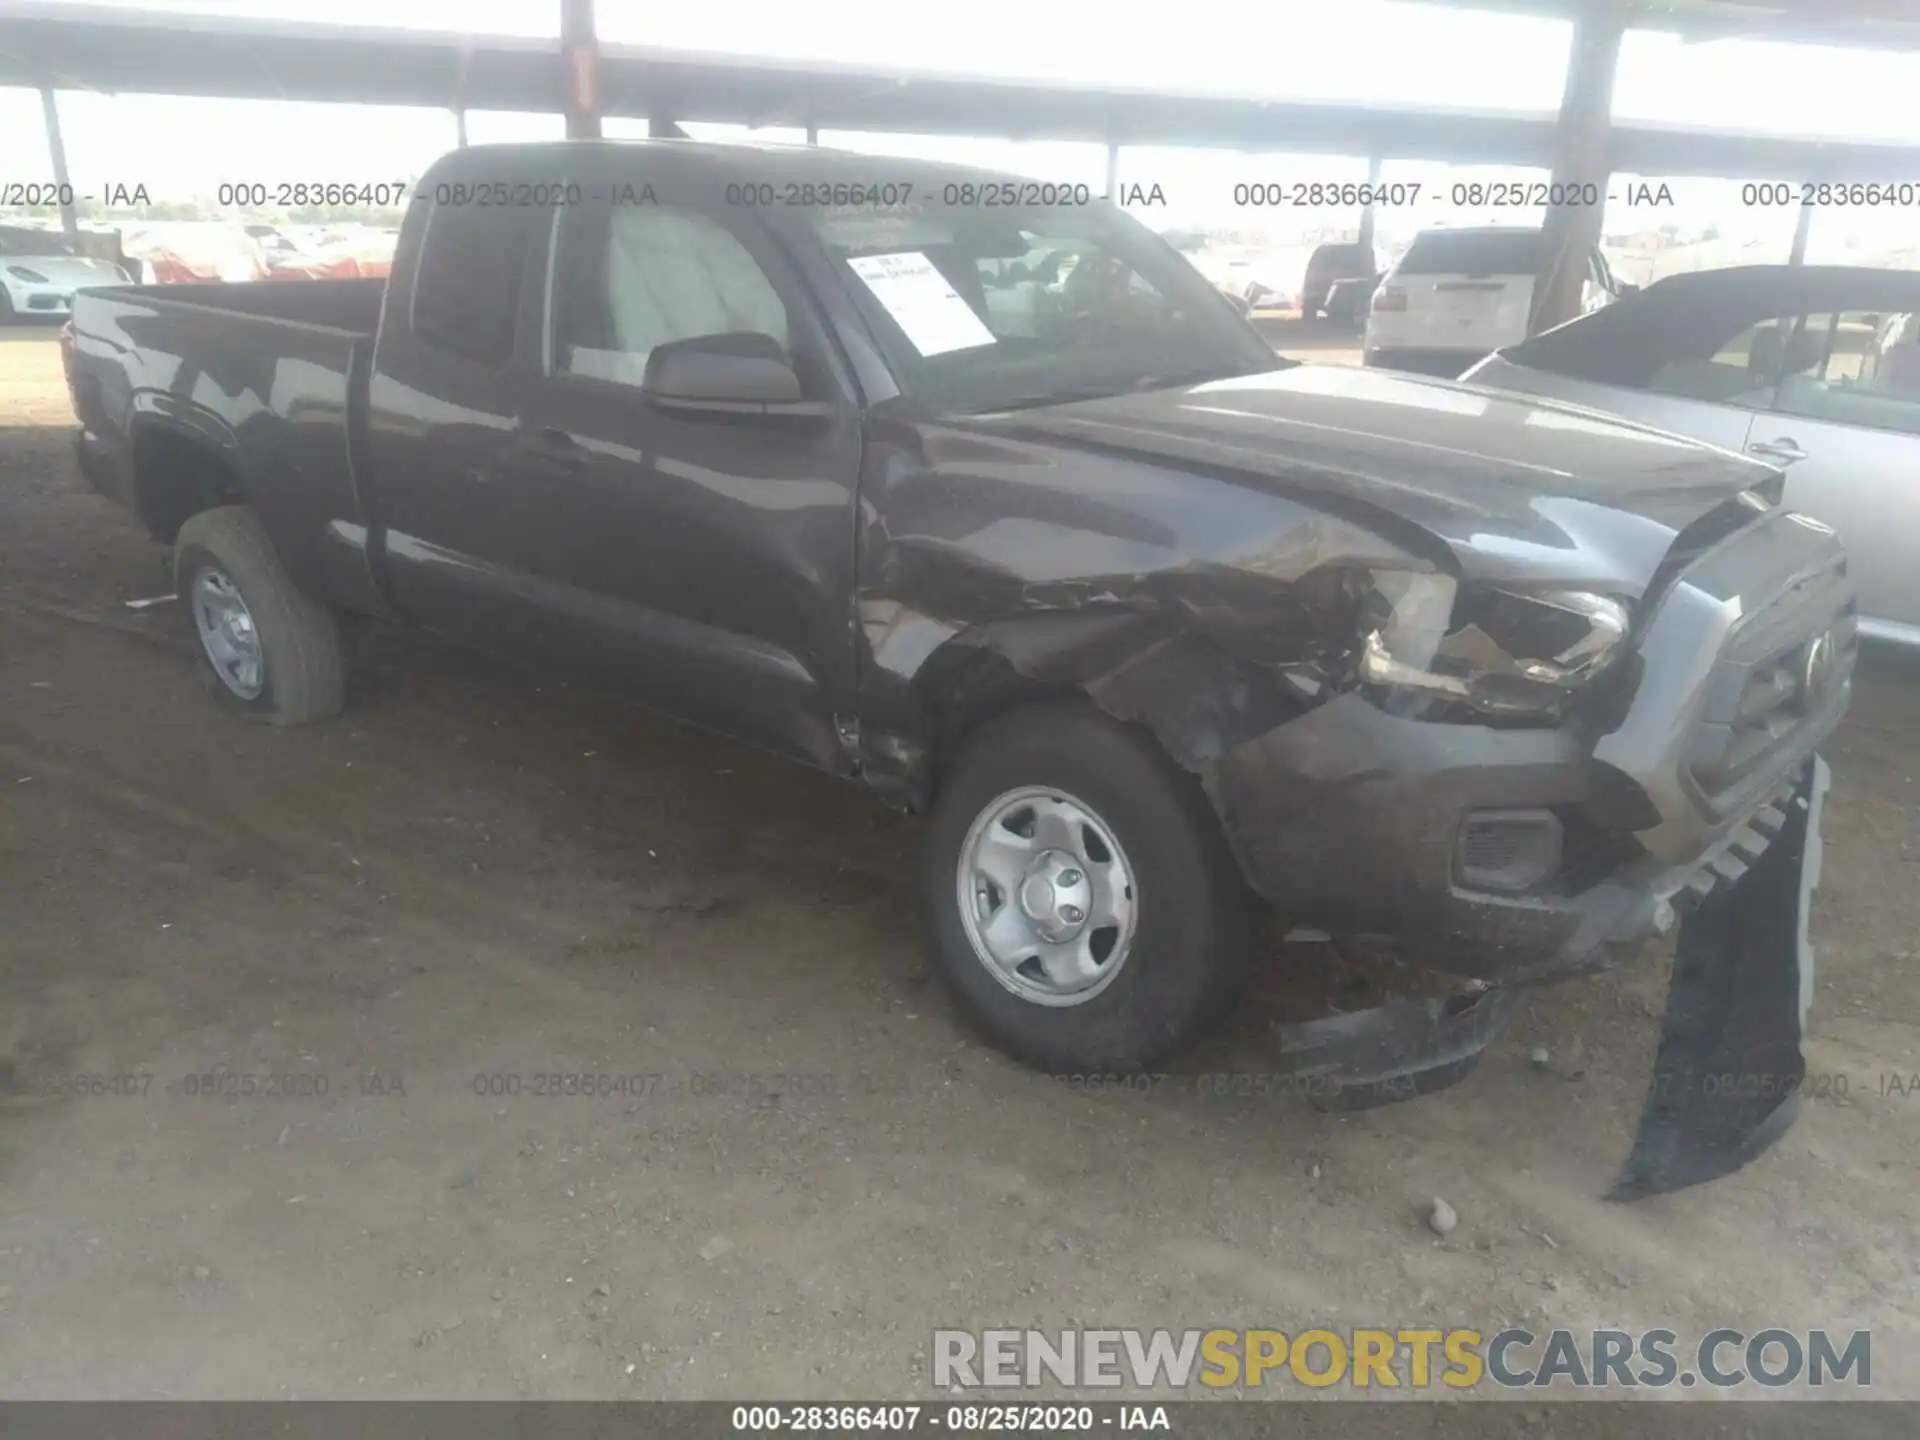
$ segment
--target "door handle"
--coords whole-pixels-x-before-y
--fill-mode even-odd
[[[1771,442],[1755,442],[1746,446],[1749,454],[1782,464],[1791,464],[1806,458],[1806,452],[1790,437],[1781,437]]]

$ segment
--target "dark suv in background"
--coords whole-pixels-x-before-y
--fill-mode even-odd
[[[1300,295],[1300,311],[1303,318],[1312,320],[1327,311],[1330,291],[1336,281],[1376,278],[1382,272],[1372,246],[1356,242],[1322,244],[1312,252],[1305,270]]]

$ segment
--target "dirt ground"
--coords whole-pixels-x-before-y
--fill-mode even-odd
[[[905,859],[917,827],[829,780],[563,688],[540,688],[410,636],[368,637],[346,718],[288,733],[226,720],[195,685],[176,607],[124,607],[167,589],[162,552],[77,479],[56,352],[44,331],[0,339],[0,1396],[25,1397],[927,1397],[934,1326],[1570,1325],[1874,1329],[1874,1393],[1920,1398],[1919,1098],[1883,1092],[1883,1076],[1917,1071],[1920,665],[1873,655],[1833,759],[1810,1070],[1845,1077],[1768,1156],[1724,1182],[1627,1207],[1600,1201],[1638,1118],[1665,988],[1660,957],[1543,994],[1467,1082],[1443,1095],[1343,1120],[1288,1099],[1210,1099],[1179,1083],[1146,1096],[1076,1094],[987,1050],[960,1027],[915,947]],[[1272,1070],[1265,1027],[1323,947],[1296,947],[1276,962],[1232,1028],[1175,1067],[1184,1074]],[[648,1094],[531,1095],[537,1075],[656,1075]],[[299,1077],[274,1097],[193,1094],[212,1071]],[[85,1094],[96,1075],[150,1076],[146,1094]],[[1461,1216],[1444,1240],[1422,1223],[1434,1195]]]

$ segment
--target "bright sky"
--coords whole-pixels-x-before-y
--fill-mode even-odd
[[[699,4],[598,0],[602,40],[717,52],[1271,97],[1536,110],[1557,108],[1571,32],[1566,23],[1385,0],[1182,0],[1176,7],[1140,0],[725,0]],[[60,105],[70,167],[82,191],[105,181],[145,182],[156,199],[208,193],[222,180],[406,178],[454,142],[452,117],[435,110],[62,93]],[[1685,45],[1668,36],[1636,31],[1623,44],[1614,108],[1620,118],[1920,144],[1920,56],[1743,41]],[[347,24],[526,35],[557,35],[560,0],[175,0],[174,10]],[[1126,148],[1121,181],[1162,184],[1171,202],[1164,223],[1220,224],[1248,218],[1230,204],[1233,184],[1250,179],[1365,179],[1363,160]],[[824,131],[822,142],[883,153],[923,154],[1099,185],[1105,178],[1100,146],[850,135]],[[1792,233],[1793,213],[1744,211],[1735,185],[1675,180],[1676,210],[1646,217],[1780,239]],[[0,89],[0,133],[9,136],[9,179],[44,178],[44,132],[35,92]],[[470,112],[469,139],[477,141],[559,137],[559,116]],[[1915,230],[1915,211],[1831,215],[1815,231],[1886,238]],[[1467,172],[1390,162],[1385,180],[1422,180],[1433,198]],[[1382,233],[1481,217],[1442,210],[1382,218]],[[642,134],[639,123],[608,122],[609,134]],[[688,125],[694,132],[724,137],[727,127]],[[1637,222],[1614,209],[1610,229]]]

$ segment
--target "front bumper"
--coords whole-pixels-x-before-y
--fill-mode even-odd
[[[1359,937],[1412,963],[1478,980],[1510,982],[1596,967],[1625,956],[1661,926],[1663,897],[1682,891],[1696,864],[1669,865],[1620,841],[1624,859],[1590,883],[1517,896],[1469,892],[1453,880],[1460,832],[1469,815],[1492,810],[1545,809],[1575,817],[1607,811],[1615,784],[1567,730],[1525,731],[1426,722],[1387,715],[1358,694],[1340,697],[1226,755],[1212,777],[1213,795],[1250,885],[1295,923]]]
[[[1846,712],[1855,650],[1853,603],[1842,551],[1830,530],[1788,512],[1773,510],[1681,568],[1655,602],[1636,643],[1641,678],[1619,724],[1596,740],[1573,723],[1553,730],[1502,729],[1392,717],[1359,694],[1345,694],[1224,754],[1206,779],[1246,879],[1293,922],[1357,937],[1412,963],[1485,983],[1525,983],[1613,964],[1755,863],[1781,827],[1784,804],[1810,758]],[[1551,811],[1570,837],[1559,870],[1528,893],[1504,896],[1465,888],[1455,880],[1463,827],[1477,814],[1517,809]]]
[[[8,284],[7,293],[14,309],[19,315],[66,316],[71,314],[75,287],[37,284],[15,280]]]
[[[1393,717],[1350,693],[1229,751],[1206,778],[1248,880],[1303,923],[1376,932],[1404,958],[1464,977],[1444,999],[1408,1000],[1275,1028],[1282,1063],[1310,1080],[1321,1108],[1363,1108],[1409,1098],[1463,1079],[1512,1014],[1518,986],[1625,957],[1654,930],[1679,929],[1655,1073],[1634,1145],[1609,1195],[1621,1200],[1678,1189],[1736,1171],[1786,1132],[1798,1109],[1814,963],[1807,923],[1820,868],[1820,812],[1829,777],[1816,749],[1837,726],[1850,699],[1857,616],[1843,553],[1831,529],[1776,508],[1704,548],[1679,545],[1636,628],[1633,687],[1600,735],[1441,724]],[[1500,898],[1461,889],[1454,862],[1465,823],[1475,812],[1511,806],[1579,819],[1593,843],[1585,866],[1565,864],[1527,895]]]
[[[1820,812],[1830,776],[1817,754],[1808,760],[1782,802],[1774,842],[1743,876],[1714,890],[1681,925],[1654,1073],[1633,1147],[1607,1197],[1627,1201],[1694,1185],[1737,1171],[1781,1137],[1797,1117],[1806,1072],[1804,1038],[1816,962],[1807,927],[1821,868]],[[1512,988],[1466,987],[1445,999],[1404,1001],[1274,1028],[1283,1063],[1322,1110],[1370,1109],[1446,1087],[1465,1077],[1511,1017],[1518,992]]]

